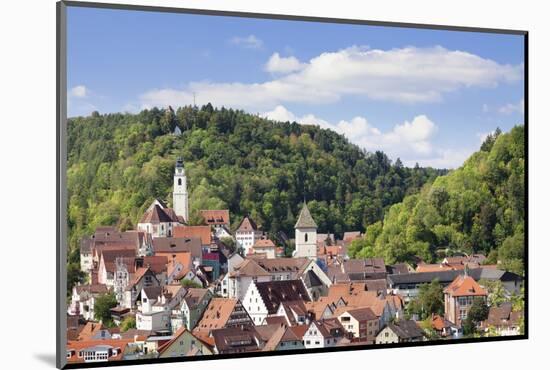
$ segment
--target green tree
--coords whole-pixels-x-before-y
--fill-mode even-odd
[[[181,281],[181,285],[186,288],[202,288],[204,287],[200,284],[192,280],[188,279],[184,279]]]
[[[488,302],[489,306],[498,306],[507,301],[506,293],[502,283],[500,280],[494,280],[480,279],[479,284],[485,288],[488,292]]]
[[[110,309],[111,309],[117,306],[117,302],[114,293],[110,292],[109,293],[105,293],[98,296],[95,301],[94,308],[94,315],[96,320],[101,322],[108,326],[112,325],[112,319]]]
[[[129,330],[130,329],[135,329],[136,327],[136,321],[135,316],[128,316],[124,318],[120,324],[120,328],[122,332],[125,332]]]
[[[420,285],[418,295],[414,300],[410,302],[408,308],[409,314],[417,314],[422,319],[428,318],[433,314],[441,315],[444,311],[444,298],[443,287],[436,278],[432,282]]]
[[[80,263],[67,263],[67,296],[71,296],[73,287],[79,283],[83,283],[85,281],[86,277],[85,273],[80,270]]]
[[[468,313],[468,317],[470,318],[473,323],[478,324],[487,319],[489,312],[489,308],[486,303],[484,297],[475,297]]]

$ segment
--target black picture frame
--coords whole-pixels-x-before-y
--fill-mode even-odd
[[[56,151],[56,198],[57,202],[56,219],[56,262],[56,303],[56,367],[62,369],[104,367],[202,361],[259,357],[278,356],[395,348],[432,346],[519,340],[524,340],[529,338],[529,203],[529,88],[529,31],[523,30],[467,27],[448,25],[409,23],[354,19],[347,19],[298,15],[273,14],[154,6],[72,1],[59,1],[56,5],[56,33],[57,39],[56,88],[57,92],[56,105],[57,134]],[[103,362],[72,364],[67,364],[65,359],[66,345],[66,333],[67,255],[67,191],[66,187],[67,129],[67,7],[71,7],[188,14],[231,17],[297,21],[407,28],[515,35],[524,36],[524,97],[525,101],[524,126],[526,131],[525,140],[525,172],[524,176],[525,188],[525,275],[524,279],[525,297],[525,330],[523,335],[499,337],[463,338],[450,341],[430,341],[394,344],[362,345],[316,349],[230,354],[219,354],[207,356],[154,359],[128,360],[113,362]]]

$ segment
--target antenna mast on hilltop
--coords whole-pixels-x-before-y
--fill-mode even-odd
[[[196,107],[196,94],[197,93],[193,92],[193,106]]]

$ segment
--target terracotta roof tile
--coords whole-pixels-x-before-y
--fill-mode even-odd
[[[230,221],[229,210],[201,210],[200,212],[204,220],[205,224],[209,225],[213,225],[220,224],[230,225]]]
[[[194,237],[196,238],[200,238],[202,245],[210,245],[212,241],[211,232],[211,226],[176,226],[173,230],[173,234],[175,238],[190,238]]]
[[[454,297],[465,296],[487,296],[487,291],[480,286],[471,276],[463,275],[463,274],[457,276],[450,285],[445,288],[444,292]]]

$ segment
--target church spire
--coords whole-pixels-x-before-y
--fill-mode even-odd
[[[176,161],[174,176],[173,199],[173,207],[176,215],[183,217],[184,221],[188,223],[189,217],[188,211],[189,209],[188,203],[187,180],[185,172],[183,158],[179,156]]]

